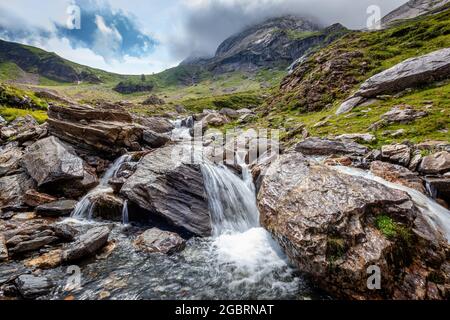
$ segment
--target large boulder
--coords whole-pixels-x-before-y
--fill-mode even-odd
[[[424,157],[419,167],[419,171],[425,174],[434,174],[445,173],[450,171],[450,152],[443,151]]]
[[[97,152],[109,157],[115,157],[119,154],[123,153],[123,150],[139,151],[141,148],[140,144],[143,132],[143,127],[132,123],[132,119],[130,115],[122,109],[104,109],[94,108],[87,106],[81,106],[61,107],[52,105],[49,109],[49,132],[53,135],[79,148]]]
[[[209,236],[211,232],[211,222],[208,207],[208,203],[204,186],[202,173],[199,165],[191,163],[188,158],[182,156],[186,150],[181,146],[169,146],[156,150],[141,159],[136,171],[126,182],[120,193],[143,209],[163,217],[177,227],[181,227],[199,236]]]
[[[163,231],[156,228],[153,228],[146,231],[142,234],[136,239],[135,244],[139,249],[148,253],[155,253],[172,254],[177,252],[183,250],[186,244],[185,240],[175,233],[166,231]]]
[[[24,194],[29,190],[35,188],[35,184],[33,180],[25,173],[21,173],[11,176],[7,176],[0,178],[0,208],[9,207],[19,207],[24,205]]]
[[[308,274],[324,289],[340,298],[351,298],[355,299],[405,297],[412,299],[419,299],[427,295],[427,284],[433,284],[429,276],[432,270],[439,270],[444,262],[447,248],[447,243],[440,233],[427,224],[407,194],[398,190],[394,190],[370,180],[345,174],[326,166],[311,163],[298,153],[288,153],[283,155],[271,165],[261,185],[258,197],[262,225],[269,230],[301,272]],[[380,268],[382,279],[381,290],[368,290],[368,271],[370,266],[376,266]],[[420,274],[412,289],[407,284],[407,275],[416,274],[408,271],[407,267],[413,267]],[[421,290],[425,292],[423,296],[414,293]]]
[[[450,48],[445,48],[425,55],[405,60],[391,68],[375,75],[364,82],[356,93],[344,102],[338,110],[337,114],[348,112],[358,105],[362,103],[365,99],[369,99],[380,95],[396,93],[404,90],[448,78],[450,74]]]
[[[39,141],[29,147],[23,159],[24,166],[32,178],[37,182],[38,186],[42,186],[49,183],[53,183],[68,180],[83,179],[84,173],[83,160],[76,155],[69,147],[65,145],[56,137],[50,137]]]
[[[367,147],[361,145],[350,140],[331,140],[323,139],[315,137],[311,137],[304,140],[296,145],[295,150],[302,153],[306,155],[320,155],[324,156],[335,155],[365,155],[368,151]]]
[[[143,134],[143,142],[152,148],[159,148],[167,144],[171,139],[170,135],[155,132],[151,130],[145,130]]]
[[[28,148],[22,159],[23,165],[29,174],[37,183],[39,187],[52,194],[59,195],[71,198],[76,198],[81,196],[87,191],[94,187],[98,184],[98,179],[95,170],[88,165],[79,157],[76,154],[72,147],[60,141],[58,138],[51,136],[35,143]]]

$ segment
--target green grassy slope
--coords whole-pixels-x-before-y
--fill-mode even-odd
[[[284,79],[280,88],[273,90],[270,98],[259,110],[259,117],[249,126],[281,129],[286,144],[292,144],[301,139],[301,132],[298,128],[303,124],[311,134],[324,137],[348,133],[361,133],[368,132],[369,125],[380,120],[380,116],[396,105],[407,104],[417,109],[425,110],[430,114],[426,117],[404,125],[388,125],[372,132],[378,138],[371,146],[378,146],[382,144],[407,140],[418,142],[431,139],[445,140],[450,142],[450,85],[448,81],[410,91],[378,101],[371,105],[357,108],[349,115],[336,116],[335,112],[342,101],[348,97],[353,91],[358,89],[361,83],[373,75],[389,68],[406,59],[428,53],[441,48],[450,47],[450,8],[439,14],[421,17],[401,23],[389,29],[370,32],[352,32],[329,46],[317,52],[292,75]],[[405,129],[405,133],[395,138],[389,135],[389,131]],[[315,127],[318,122],[326,120],[324,126]]]

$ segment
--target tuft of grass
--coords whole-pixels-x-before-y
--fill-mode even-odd
[[[398,239],[402,241],[406,244],[410,244],[412,240],[412,235],[411,230],[400,224],[395,222],[393,219],[386,215],[381,215],[376,218],[375,224],[378,229],[382,232],[384,236],[391,240]]]
[[[393,220],[393,219],[388,216],[384,215],[382,215],[376,218],[376,225],[377,227],[386,237],[391,239],[396,237],[397,235],[396,225]]]

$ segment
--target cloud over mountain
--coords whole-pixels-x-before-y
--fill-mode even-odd
[[[178,57],[186,56],[186,52],[196,55],[212,55],[219,44],[226,38],[250,25],[261,22],[266,19],[283,15],[290,14],[306,17],[313,17],[319,20],[324,26],[339,22],[350,28],[365,28],[368,17],[367,8],[372,5],[379,6],[381,15],[386,14],[407,0],[286,0],[183,0],[183,9],[185,13],[175,34],[171,45],[173,54]]]

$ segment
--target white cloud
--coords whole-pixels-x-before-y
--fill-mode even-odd
[[[95,31],[94,40],[93,51],[98,53],[104,58],[107,63],[114,61],[118,57],[117,53],[120,49],[123,40],[121,35],[118,31],[114,26],[107,26],[102,16],[96,14],[95,21],[97,26],[97,30]]]

